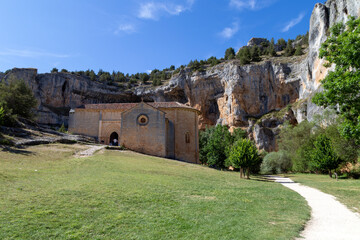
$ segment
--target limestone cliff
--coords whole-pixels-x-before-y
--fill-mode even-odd
[[[337,22],[345,22],[349,15],[360,16],[360,0],[329,0],[324,4],[316,3],[310,20],[309,41],[309,48],[306,55],[300,57],[282,58],[284,57],[274,58],[259,63],[240,66],[237,60],[232,60],[210,67],[203,71],[192,72],[186,68],[172,78],[168,84],[154,89],[147,87],[140,86],[130,91],[125,91],[120,88],[92,81],[86,77],[68,73],[57,73],[37,74],[37,69],[14,69],[5,76],[0,75],[5,80],[13,76],[24,79],[33,90],[39,102],[38,109],[38,122],[46,124],[67,124],[69,110],[87,103],[132,102],[138,102],[142,98],[146,101],[176,101],[189,104],[202,112],[199,123],[201,127],[218,123],[224,124],[230,127],[239,127],[248,128],[248,132],[255,140],[259,148],[271,151],[276,149],[276,134],[278,134],[278,127],[286,120],[297,122],[312,118],[313,114],[322,111],[311,102],[311,96],[316,91],[321,91],[320,82],[329,70],[323,67],[323,60],[318,58],[319,48],[326,39],[329,33],[329,28]],[[297,100],[296,107],[289,109],[281,116],[266,118],[265,114],[276,112]]]

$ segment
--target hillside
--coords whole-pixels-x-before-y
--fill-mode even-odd
[[[293,122],[300,122],[306,119],[311,120],[315,113],[322,113],[320,109],[311,102],[311,96],[319,90],[320,82],[329,70],[323,67],[323,60],[318,58],[319,49],[322,42],[326,40],[331,26],[338,22],[345,22],[349,15],[360,16],[360,2],[356,0],[329,0],[324,4],[319,3],[315,5],[310,21],[309,38],[309,47],[305,56],[285,58],[286,57],[268,58],[261,62],[242,66],[237,60],[228,60],[212,67],[207,67],[205,71],[192,71],[187,67],[171,78],[168,83],[163,86],[152,88],[141,86],[128,90],[94,81],[86,77],[67,73],[55,73],[37,74],[37,69],[14,69],[2,77],[6,80],[11,77],[24,79],[32,89],[39,103],[38,108],[38,123],[56,125],[67,124],[69,110],[87,103],[138,102],[143,98],[146,101],[176,101],[189,104],[202,112],[200,119],[200,127],[219,123],[234,127],[241,127],[248,130],[249,134],[254,138],[259,148],[271,151],[276,149],[276,136],[278,132],[278,127],[286,120]],[[279,112],[279,114],[265,114]],[[263,115],[271,116],[267,118]]]
[[[107,150],[91,157],[75,158],[74,153],[83,150],[86,146],[77,144],[71,145],[50,144],[29,147],[17,153],[0,151],[0,199],[1,223],[0,239],[225,239],[292,239],[297,236],[308,218],[310,212],[305,200],[295,193],[273,182],[239,179],[239,173],[228,171],[219,171],[198,165],[142,155],[136,153]]]

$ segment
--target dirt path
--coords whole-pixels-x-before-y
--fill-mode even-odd
[[[87,149],[82,151],[75,154],[76,157],[87,157],[92,155],[96,152],[100,150],[105,148],[107,146],[103,145],[89,145],[91,146]]]
[[[324,193],[316,189],[302,185],[298,183],[294,183],[291,179],[275,176],[271,176],[271,178],[285,186],[297,192],[307,200],[308,204],[312,209],[310,221],[306,225],[304,230],[301,234],[302,238],[298,239],[315,240],[328,239],[345,240],[360,240],[360,215],[351,211],[342,204],[336,200],[334,196]]]

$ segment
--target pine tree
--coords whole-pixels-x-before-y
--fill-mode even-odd
[[[287,45],[285,49],[285,56],[292,56],[294,53],[294,49],[292,45],[293,42],[290,38],[287,43]]]
[[[303,55],[303,53],[301,45],[298,45],[296,48],[295,55],[298,56]]]
[[[259,47],[255,45],[256,46],[251,47],[250,52],[251,57],[251,61],[257,62],[261,61],[260,54],[260,49]]]

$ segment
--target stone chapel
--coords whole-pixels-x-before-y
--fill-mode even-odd
[[[139,103],[120,103],[98,104],[88,104],[70,111],[69,124],[69,132],[95,137],[100,143],[109,144],[113,142],[117,142],[122,146],[135,151],[155,156],[181,160],[193,163],[199,163],[199,149],[198,116],[201,113],[196,109],[177,102],[141,102]]]

